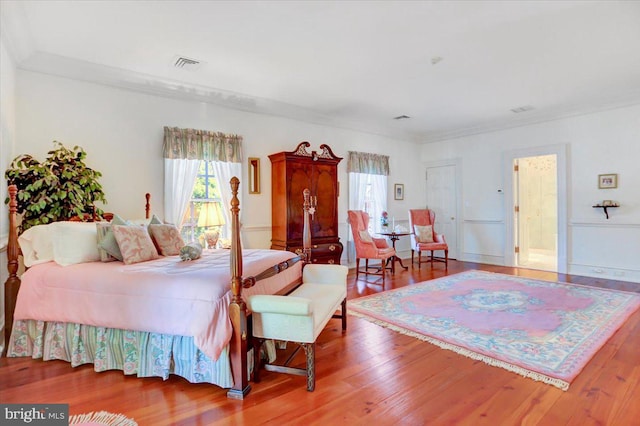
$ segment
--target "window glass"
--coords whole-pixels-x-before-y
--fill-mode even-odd
[[[204,204],[208,202],[221,202],[221,198],[217,179],[210,163],[206,161],[202,161],[199,168],[191,198],[189,204],[182,222],[182,236],[185,241],[199,241],[204,247],[204,232],[210,227],[198,226],[200,213]],[[218,229],[221,233],[224,232],[223,227],[212,227]]]

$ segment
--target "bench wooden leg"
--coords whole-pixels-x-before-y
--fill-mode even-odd
[[[307,390],[310,392],[314,391],[315,387],[315,342],[313,343],[306,343],[302,344],[306,354],[306,366],[307,386]]]
[[[260,380],[259,374],[262,362],[261,357],[261,351],[264,339],[258,338],[254,338],[253,341],[254,359],[253,380],[257,384]]]

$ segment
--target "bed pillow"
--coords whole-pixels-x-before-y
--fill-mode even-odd
[[[108,262],[120,260],[108,253],[102,246],[107,236],[109,234],[115,243],[115,238],[111,229],[111,224],[107,222],[96,222],[98,249],[100,256],[102,262]]]
[[[180,250],[185,244],[183,239],[179,231],[175,225],[163,224],[149,224],[148,229],[154,243],[157,248],[160,255],[169,256],[180,254]]]
[[[202,254],[203,248],[201,244],[197,242],[191,242],[183,246],[180,250],[180,256],[181,260],[185,261],[194,260],[198,259]]]
[[[112,225],[112,230],[122,255],[124,264],[132,264],[157,259],[159,256],[148,231],[145,226]]]
[[[422,226],[418,225],[414,225],[414,230],[416,237],[416,241],[419,243],[434,243],[433,234],[433,225]]]
[[[95,223],[87,222],[78,222],[64,221],[51,224],[53,231],[53,249],[54,261],[62,266],[66,266],[81,263],[99,261],[100,255],[97,245],[97,232]]]
[[[128,225],[129,223],[120,216],[116,214],[109,225],[97,223],[98,230],[100,227],[105,228],[102,236],[99,231],[97,231],[98,237],[98,247],[102,261],[108,262],[112,259],[123,260],[121,251],[116,240],[112,230],[112,225]]]
[[[50,224],[44,225],[37,225],[30,228],[25,231],[17,238],[23,255],[23,261],[26,267],[30,267],[37,264],[52,261],[54,260],[53,245],[53,229]]]

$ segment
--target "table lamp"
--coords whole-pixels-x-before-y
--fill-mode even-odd
[[[225,224],[224,216],[222,211],[220,202],[215,201],[213,202],[206,202],[202,204],[198,219],[198,227],[202,227],[206,228],[204,235],[207,244],[207,248],[211,249],[215,248],[219,237],[219,227]]]

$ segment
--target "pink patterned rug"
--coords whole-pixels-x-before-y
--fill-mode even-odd
[[[500,367],[565,390],[593,356],[615,332],[640,306],[640,294],[562,283],[551,282],[474,270],[347,301],[349,313],[402,333],[407,334],[488,364]]]

